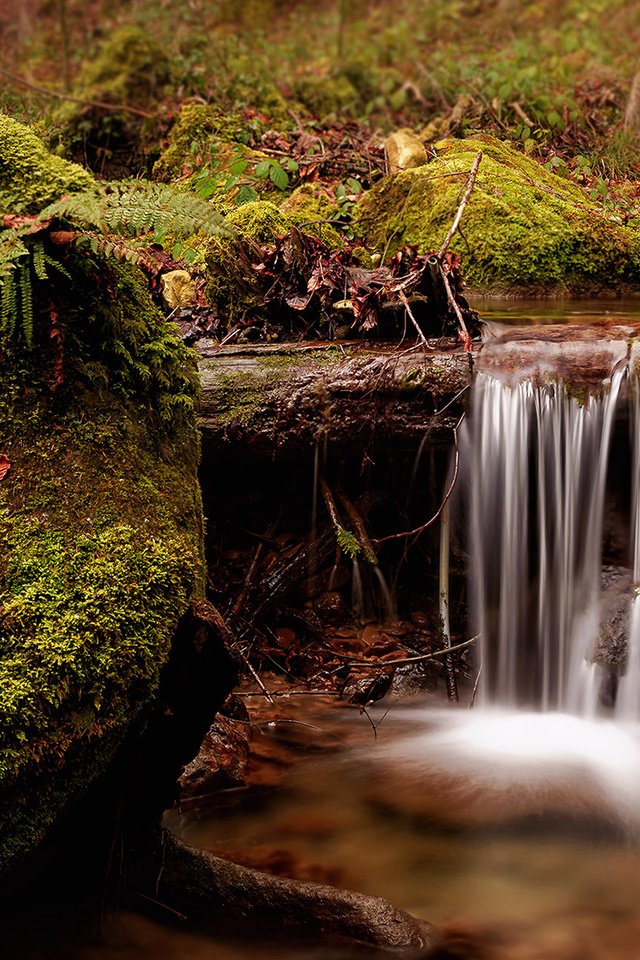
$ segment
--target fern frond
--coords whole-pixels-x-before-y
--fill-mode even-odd
[[[361,552],[361,547],[356,537],[352,532],[341,527],[337,528],[337,544],[341,552],[351,560],[355,560]]]
[[[33,342],[34,315],[33,310],[33,295],[31,271],[29,263],[25,263],[19,268],[20,304],[20,313],[22,324],[22,330],[24,338],[28,348],[31,349]]]
[[[0,328],[5,335],[12,336],[15,330],[16,323],[18,312],[18,301],[17,290],[15,282],[15,267],[11,272],[7,272],[2,281],[0,304]]]

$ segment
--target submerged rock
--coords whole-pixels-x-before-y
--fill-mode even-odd
[[[386,178],[364,195],[355,210],[356,233],[369,246],[392,253],[410,243],[423,251],[438,249],[450,227],[461,198],[461,191],[478,151],[483,153],[477,180],[463,218],[464,237],[458,232],[450,246],[463,257],[465,278],[472,287],[508,292],[584,292],[617,287],[621,284],[640,285],[640,233],[634,225],[622,225],[603,211],[580,186],[546,170],[541,164],[492,137],[482,134],[470,140],[443,140],[435,145],[436,159],[427,164]],[[460,170],[460,177],[450,175]]]

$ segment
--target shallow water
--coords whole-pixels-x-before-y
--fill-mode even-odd
[[[250,795],[230,808],[170,815],[170,821],[193,843],[259,864],[269,861],[295,865],[301,877],[329,880],[387,898],[420,917],[501,940],[490,955],[499,958],[561,960],[633,960],[640,935],[640,849],[636,841],[640,815],[640,734],[637,729],[555,715],[397,708],[380,723],[375,741],[367,719],[341,711],[342,747],[334,745],[335,711],[307,712],[307,719],[320,729],[298,728],[293,763],[278,789],[257,806]],[[262,735],[291,743],[291,730],[276,725]],[[326,733],[330,745],[324,754],[321,740]]]
[[[482,317],[492,321],[510,324],[523,324],[588,323],[608,320],[621,323],[640,319],[640,297],[629,298],[565,299],[521,299],[515,300],[477,297],[471,297],[472,306]]]

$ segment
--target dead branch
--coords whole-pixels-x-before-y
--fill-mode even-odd
[[[334,497],[328,484],[324,477],[320,477],[319,481],[323,499],[332,523],[338,532],[344,529]]]
[[[409,318],[417,333],[419,340],[424,344],[428,346],[427,340],[423,333],[414,316],[407,298],[403,290],[399,288],[398,293],[399,297],[405,308],[405,310]]]
[[[450,508],[448,498],[441,513],[439,567],[439,610],[443,640],[449,651],[445,658],[445,662],[447,682],[447,692],[449,701],[458,702],[458,692],[453,659],[450,653],[451,645],[449,614],[449,549],[450,525],[449,520]]]
[[[388,541],[416,535],[421,533],[431,525],[439,518],[449,499],[456,483],[459,471],[459,452],[457,432],[464,417],[464,413],[453,430],[455,451],[454,469],[452,479],[444,498],[437,511],[427,522],[412,530],[389,535],[381,538],[372,538],[372,543],[379,544]]]
[[[482,157],[482,151],[479,151],[475,159],[470,172],[464,196],[459,206],[453,222],[444,240],[438,253],[438,258],[441,260],[447,250],[450,243],[457,230],[464,211],[472,193],[476,180],[478,170]]]
[[[453,294],[448,278],[441,265],[439,266],[440,272],[447,296],[448,300],[456,315],[460,331],[459,335],[464,347],[464,352],[471,352],[472,348],[472,341],[460,309],[458,304]]]
[[[41,95],[63,101],[67,101],[90,107],[116,112],[125,112],[146,118],[153,118],[157,114],[127,105],[109,103],[104,101],[80,98],[48,89],[35,84],[5,69],[0,66],[0,75],[4,76],[12,83]]]
[[[425,654],[410,657],[384,660],[377,658],[373,658],[355,657],[350,654],[343,654],[337,651],[332,651],[332,655],[337,658],[345,661],[354,666],[364,666],[372,669],[387,666],[404,665],[432,660],[466,648],[480,639],[481,635],[479,634],[470,639],[458,644]]]
[[[534,127],[535,125],[531,119],[526,113],[519,102],[515,101],[510,104],[510,105],[519,118],[529,127]]]
[[[357,539],[360,545],[363,555],[368,562],[373,565],[377,565],[378,561],[376,553],[368,534],[362,517],[340,484],[336,489],[338,498],[350,521]]]

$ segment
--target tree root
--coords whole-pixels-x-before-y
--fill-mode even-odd
[[[161,870],[149,893],[154,899],[191,918],[211,919],[218,914],[228,920],[282,927],[322,937],[339,937],[385,949],[396,950],[421,951],[431,947],[436,940],[435,930],[431,925],[396,908],[387,900],[312,882],[306,882],[276,877],[220,859],[205,851],[190,847],[169,832],[164,832]],[[139,895],[147,897],[146,890]]]

